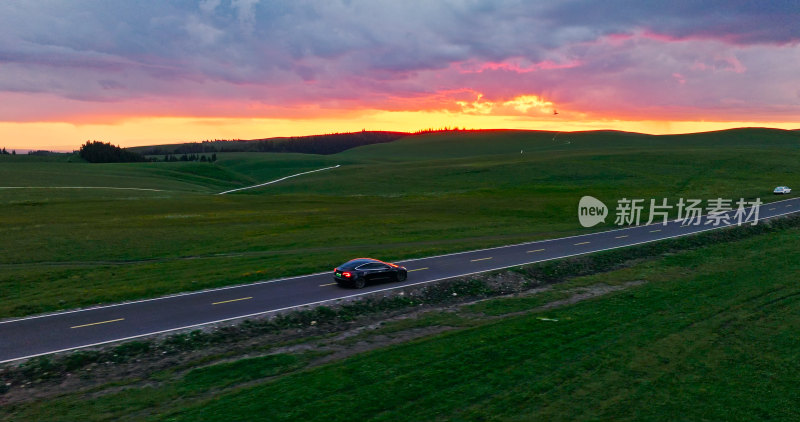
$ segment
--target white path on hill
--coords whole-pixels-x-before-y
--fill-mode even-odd
[[[220,195],[230,193],[243,190],[255,188],[275,183],[294,177],[302,175],[321,171],[328,170],[340,167],[340,165],[319,169],[303,172],[291,175],[278,179],[264,183],[256,185],[234,189],[222,192],[217,195]]]

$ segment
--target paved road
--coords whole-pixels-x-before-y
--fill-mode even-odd
[[[438,256],[398,262],[410,269],[406,282],[371,285],[362,290],[343,289],[334,284],[330,273],[313,274],[206,291],[194,292],[154,299],[44,315],[0,322],[0,363],[45,354],[84,347],[239,318],[279,311],[303,305],[308,305],[460,276],[655,241],[723,227],[707,225],[707,216],[697,225],[682,225],[677,222],[634,227],[576,236]],[[760,219],[800,212],[800,198],[792,198],[761,206]]]

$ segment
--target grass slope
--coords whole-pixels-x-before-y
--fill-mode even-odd
[[[396,346],[387,347],[315,368],[302,369],[309,355],[274,355],[235,361],[182,372],[166,371],[151,379],[131,379],[129,385],[109,385],[85,392],[67,394],[57,399],[5,408],[5,420],[58,420],[249,421],[256,417],[276,421],[424,420],[505,421],[536,420],[793,420],[800,417],[797,407],[800,366],[800,288],[796,279],[800,266],[793,253],[800,248],[800,229],[788,230],[670,255],[621,270],[578,278],[557,287],[556,293],[587,286],[616,285],[637,281],[642,284],[595,299],[543,311],[530,311],[542,303],[537,296],[490,300],[466,307],[450,318],[432,317],[426,323],[459,325],[459,314],[473,321],[464,328]],[[474,320],[477,311],[498,315],[524,312],[478,323]],[[399,322],[408,326],[423,326],[426,320]]]
[[[373,256],[393,260],[586,232],[576,220],[576,203],[584,194],[598,197],[611,207],[621,198],[693,198],[771,198],[772,186],[800,184],[800,137],[796,132],[765,129],[745,129],[681,136],[655,136],[615,132],[558,133],[529,131],[489,131],[441,133],[407,137],[390,143],[360,147],[329,156],[241,153],[219,154],[217,163],[162,163],[96,164],[38,161],[28,157],[0,156],[0,175],[4,186],[106,186],[147,188],[161,191],[45,189],[0,189],[0,298],[0,318],[151,296],[325,270],[353,256]],[[268,186],[220,196],[214,193],[337,164],[343,166],[334,170],[309,174]],[[611,217],[596,231],[614,226]]]
[[[743,243],[734,247],[712,248],[668,258],[653,266],[595,277],[595,281],[648,280],[647,285],[607,298],[541,314],[512,317],[493,324],[377,352],[218,397],[168,420],[247,420],[252,414],[269,414],[272,420],[597,420],[732,420],[797,419],[800,415],[795,405],[800,396],[795,386],[800,379],[800,342],[795,334],[800,327],[800,288],[795,281],[800,265],[789,252],[800,248],[800,232],[795,231]],[[559,320],[555,322],[538,320],[539,315]]]

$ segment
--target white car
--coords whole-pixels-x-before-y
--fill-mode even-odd
[[[792,190],[788,187],[784,186],[779,186],[775,188],[773,192],[775,194],[789,194],[791,191]]]

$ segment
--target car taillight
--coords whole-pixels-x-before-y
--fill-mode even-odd
[[[351,273],[349,272],[346,272],[342,273],[342,276],[346,278],[350,278],[351,277]]]

